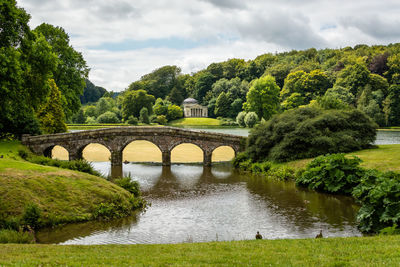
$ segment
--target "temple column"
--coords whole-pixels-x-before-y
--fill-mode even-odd
[[[162,154],[162,165],[165,166],[170,166],[171,164],[171,151],[163,151]]]

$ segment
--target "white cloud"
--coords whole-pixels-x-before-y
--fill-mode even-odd
[[[31,26],[34,27],[44,22],[63,27],[69,33],[72,45],[78,50],[82,52],[91,69],[90,78],[95,84],[116,91],[122,90],[141,76],[161,66],[176,64],[186,73],[199,70],[212,62],[216,62],[235,57],[248,59],[253,58],[262,53],[314,47],[321,48],[330,47],[335,48],[362,43],[369,44],[384,44],[398,41],[400,36],[399,18],[400,4],[398,0],[365,0],[361,1],[335,0],[287,0],[275,1],[251,0],[247,1],[231,0],[171,0],[167,1],[159,0],[148,1],[142,0],[131,1],[127,0],[65,0],[61,1],[45,0],[19,0],[18,4],[32,15]],[[126,44],[127,41],[142,41],[149,47],[138,47],[115,52],[111,44]],[[181,41],[186,40],[193,45],[187,47],[183,46],[160,45],[150,46],[151,40],[161,41],[164,39]]]

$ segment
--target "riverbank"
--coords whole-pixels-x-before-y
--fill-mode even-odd
[[[203,266],[207,265],[262,266],[268,265],[279,266],[397,266],[400,261],[400,236],[377,236],[369,237],[330,238],[314,239],[260,240],[221,242],[172,244],[160,245],[114,245],[80,246],[36,245],[0,245],[0,265],[7,265],[30,266],[35,265],[102,266],[106,265],[115,266],[149,265],[154,266]]]
[[[106,208],[110,211],[127,212],[127,209],[132,208],[133,202],[132,194],[116,184],[110,182],[103,178],[76,171],[34,164],[23,160],[18,153],[19,150],[27,150],[17,141],[0,141],[0,221],[7,226],[14,228],[23,223],[22,217],[27,206],[34,205],[38,207],[41,212],[39,220],[41,225],[46,226],[58,224],[90,220],[102,215],[102,213]]]

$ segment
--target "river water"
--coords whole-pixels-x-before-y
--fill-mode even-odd
[[[323,194],[296,187],[292,182],[269,181],[248,175],[244,176],[234,171],[230,164],[217,164],[209,168],[192,164],[173,164],[170,168],[157,165],[128,163],[123,166],[124,173],[140,183],[144,197],[151,205],[146,211],[126,218],[109,222],[88,222],[41,230],[37,235],[38,241],[42,243],[73,244],[117,244],[168,243],[222,241],[253,239],[258,230],[266,239],[289,238],[313,238],[321,229],[325,237],[362,235],[357,229],[357,224],[355,219],[358,207],[350,197]],[[400,132],[379,132],[376,144],[400,143]],[[92,162],[94,168],[105,174],[110,172],[110,162]],[[236,129],[235,134],[245,135],[243,129]],[[214,131],[219,129],[204,129]]]

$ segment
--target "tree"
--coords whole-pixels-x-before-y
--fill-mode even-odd
[[[139,117],[140,115],[140,110],[145,107],[150,115],[152,112],[152,106],[155,100],[154,96],[147,94],[147,92],[143,90],[139,90],[135,91],[129,91],[125,92],[123,97],[122,100],[122,114],[124,119],[128,119],[131,115],[135,117]]]
[[[111,111],[114,106],[115,106],[115,101],[111,98],[107,97],[104,97],[100,98],[96,105],[96,115],[97,117],[108,111]]]
[[[153,107],[153,111],[155,115],[166,115],[168,111],[168,106],[172,104],[168,101],[165,101],[158,97]]]
[[[86,79],[85,82],[85,87],[83,91],[83,95],[80,96],[81,105],[82,104],[96,102],[107,92],[106,89],[103,88],[98,86],[95,86],[90,80]]]
[[[249,128],[253,128],[256,123],[257,123],[258,119],[258,117],[256,113],[254,112],[248,112],[245,117],[244,119],[245,125]]]
[[[218,116],[224,117],[228,117],[229,113],[230,113],[231,103],[229,99],[229,96],[224,92],[222,92],[218,97],[216,101],[215,110],[215,115]]]
[[[41,126],[40,126],[43,133],[51,134],[64,132],[68,131],[65,122],[65,116],[62,108],[61,101],[61,94],[54,80],[50,79],[48,83],[50,94],[47,101],[38,112],[38,116]]]
[[[119,123],[120,121],[115,113],[110,111],[108,111],[100,115],[97,119],[98,122],[101,123]]]
[[[400,85],[395,84],[397,85],[391,85],[389,89],[389,93],[383,103],[383,109],[385,117],[385,122],[387,126],[399,126],[400,124]]]
[[[335,85],[334,87],[329,89],[326,91],[324,96],[336,98],[340,100],[344,103],[349,105],[353,105],[355,102],[355,98],[353,94],[347,89],[341,86],[339,86]]]
[[[246,97],[247,101],[244,105],[245,111],[252,111],[256,112],[257,116],[266,120],[268,120],[273,114],[277,113],[279,106],[279,93],[280,89],[277,85],[274,78],[269,75],[257,79],[253,82],[251,87]]]
[[[350,91],[354,96],[358,96],[362,91],[365,85],[369,83],[370,79],[370,72],[364,64],[358,63],[354,63],[356,64],[346,66],[338,75],[338,78],[335,84],[336,85],[342,86],[350,90]]]
[[[147,108],[145,107],[143,107],[140,111],[140,115],[139,119],[142,123],[149,124],[150,122],[149,117],[149,113]]]
[[[86,117],[82,108],[73,116],[72,121],[75,123],[80,124],[84,124],[86,120]]]
[[[167,109],[167,113],[166,117],[168,120],[169,121],[177,119],[182,117],[183,116],[183,112],[181,108],[179,106],[175,105],[169,105]]]
[[[203,99],[207,92],[207,91],[211,90],[212,86],[212,85],[215,81],[215,79],[213,75],[208,72],[203,72],[196,76],[196,78],[194,90],[195,91],[194,93],[196,98],[199,102],[203,102]]]
[[[245,115],[246,117],[246,112],[242,111],[243,112],[239,112],[236,118],[236,121],[240,127],[245,127],[246,125],[244,121]]]
[[[44,23],[35,28],[35,32],[43,35],[51,46],[53,52],[58,56],[58,63],[57,68],[54,73],[54,79],[61,92],[63,108],[67,118],[69,118],[80,109],[80,97],[83,93],[83,90],[85,86],[85,80],[89,74],[89,69],[81,53],[76,51],[69,43],[69,37],[63,28],[54,26]]]

